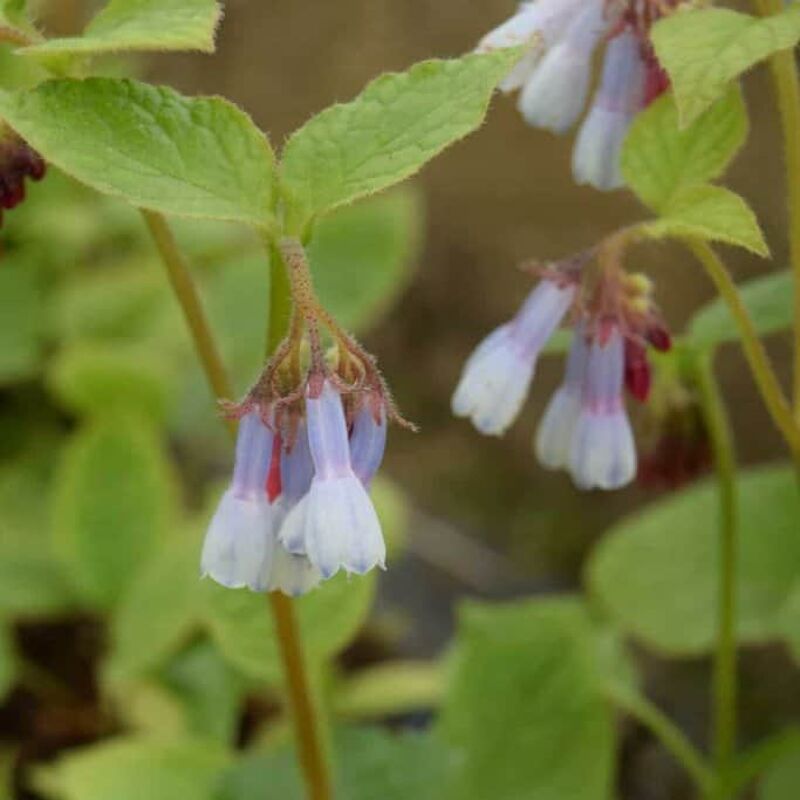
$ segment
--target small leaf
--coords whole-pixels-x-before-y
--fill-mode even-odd
[[[720,176],[745,141],[747,133],[747,117],[741,94],[737,88],[732,87],[727,94],[684,130],[679,129],[677,111],[672,94],[665,95],[636,117],[623,146],[622,169],[627,184],[645,204],[657,211],[667,208],[672,198],[687,187],[705,183]]]
[[[743,198],[728,189],[711,185],[685,186],[675,192],[661,211],[661,218],[643,226],[643,230],[653,237],[698,237],[706,240],[722,242],[743,247],[761,256],[767,256],[769,251],[756,217]]]
[[[800,737],[798,737],[796,748],[774,763],[763,776],[758,794],[758,800],[795,800],[800,782]]]
[[[27,618],[47,615],[66,610],[75,603],[75,598],[60,564],[45,555],[33,553],[7,553],[0,549],[0,614],[5,615],[23,616]]]
[[[706,653],[715,642],[718,568],[718,527],[719,501],[714,481],[705,481],[658,502],[618,523],[599,544],[589,563],[587,575],[590,588],[616,623],[647,646],[669,655],[692,655]],[[781,466],[741,472],[738,484],[740,568],[738,578],[738,642],[755,644],[780,638],[780,614],[800,574],[800,538],[797,533],[800,504],[792,471]]]
[[[203,585],[206,607],[206,619],[211,635],[226,658],[247,676],[271,684],[279,684],[282,679],[281,663],[273,623],[265,596],[245,590],[232,590],[221,587],[208,580]],[[365,620],[371,606],[375,591],[375,574],[349,578],[339,575],[299,600],[296,605],[303,640],[308,658],[317,663],[332,656],[351,642]]]
[[[517,48],[487,54],[473,55],[450,61],[433,60],[419,63],[406,72],[383,75],[374,81],[352,102],[330,107],[312,119],[291,136],[284,149],[281,172],[283,186],[302,221],[385,188],[410,176],[447,146],[471,132],[483,121],[494,88],[519,57]]]
[[[242,111],[220,98],[187,98],[170,89],[127,80],[92,78],[84,80],[62,79],[47,82],[28,92],[0,93],[0,115],[44,157],[70,175],[101,192],[122,198],[134,205],[181,216],[235,220],[258,226],[268,225],[271,217],[273,155],[265,137]]]
[[[358,718],[381,718],[391,715],[405,714],[438,707],[444,694],[446,683],[443,665],[437,662],[426,662],[401,661],[384,663],[361,670],[338,687],[334,695],[334,710],[339,715]]]
[[[455,748],[454,761],[458,764],[450,797],[460,800],[518,800],[524,796],[544,800],[606,800],[610,793],[614,756],[614,720],[602,693],[601,668],[607,659],[601,657],[592,626],[580,602],[569,597],[544,601],[536,600],[498,605],[466,604],[461,613],[452,680],[440,717],[440,735]]]
[[[792,276],[790,270],[783,270],[773,274],[745,282],[739,288],[741,298],[749,313],[758,333],[763,336],[778,332],[791,326],[793,317],[792,300]],[[700,309],[693,318],[690,324],[688,333],[692,343],[699,347],[712,348],[725,343],[739,340],[739,330],[722,298],[716,297],[712,301]]]
[[[0,368],[0,385],[16,382],[36,374],[41,361],[42,345],[42,329],[44,325],[43,302],[40,271],[35,261],[15,255],[10,257],[4,256],[0,276]]]
[[[61,800],[169,800],[213,800],[218,779],[230,760],[228,753],[217,745],[207,742],[185,740],[170,742],[129,737],[105,742],[81,749],[60,757],[54,764],[39,768],[34,774],[34,785],[49,797]]]
[[[142,675],[163,665],[196,627],[200,618],[200,590],[198,542],[195,536],[182,535],[156,549],[147,563],[130,583],[113,614],[111,624],[111,652],[106,668],[111,681],[125,680]]]
[[[429,733],[393,733],[377,728],[339,728],[334,731],[332,746],[334,796],[343,800],[440,800],[442,791],[449,753],[438,739]],[[263,753],[246,756],[223,779],[218,800],[303,800],[307,797],[294,750],[289,743]]]
[[[214,0],[112,0],[90,22],[82,36],[51,39],[41,44],[25,48],[18,52],[31,55],[74,54],[96,54],[125,51],[176,50],[196,50],[204,52],[214,52],[214,35],[221,16],[221,6]]]
[[[655,25],[652,32],[652,39],[659,60],[669,74],[683,125],[689,124],[721,95],[729,83],[755,64],[777,51],[794,47],[800,38],[800,7],[793,4],[781,13],[765,18],[757,18],[727,9],[709,8],[670,14]]]
[[[103,607],[113,606],[120,598],[158,546],[163,544],[168,532],[174,495],[173,478],[159,444],[150,428],[136,417],[102,418],[77,433],[68,446],[55,481],[56,489],[53,514],[55,545],[84,600],[93,605]]]
[[[308,252],[317,291],[323,303],[342,325],[352,330],[362,329],[370,325],[384,313],[395,298],[407,285],[411,277],[411,262],[416,253],[422,222],[421,198],[415,191],[399,190],[387,196],[373,199],[339,211],[320,221],[316,227]]]
[[[142,348],[126,348],[96,344],[85,344],[64,348],[50,364],[47,373],[47,382],[50,388],[66,407],[77,413],[94,416],[106,415],[112,416],[121,412],[134,411],[159,424],[166,419],[174,387],[174,382],[169,363],[161,360],[158,355]]]

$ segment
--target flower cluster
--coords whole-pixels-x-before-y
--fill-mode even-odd
[[[291,595],[302,594],[341,571],[362,575],[377,566],[384,569],[386,553],[381,526],[367,490],[383,459],[390,419],[401,420],[372,358],[318,306],[305,271],[298,282],[297,308],[289,335],[241,404],[229,406],[229,413],[240,420],[233,481],[221,500],[208,531],[202,555],[201,573],[230,588],[247,587],[255,591],[279,591]],[[318,317],[327,325],[335,344],[330,359],[323,355],[318,327]],[[300,369],[305,352],[310,352],[307,370]],[[304,264],[296,249],[294,267]]]
[[[667,88],[666,75],[658,63],[649,40],[649,28],[664,12],[675,4],[675,0],[534,0],[522,3],[514,16],[485,36],[478,46],[479,53],[514,46],[525,46],[525,53],[499,87],[505,91],[520,90],[518,107],[525,119],[532,125],[563,134],[574,125],[586,105],[594,50],[604,40],[608,41],[599,84],[586,117],[580,128],[573,153],[572,169],[576,182],[607,190],[621,187],[620,156],[622,143],[634,116]]]
[[[484,434],[500,435],[514,422],[528,393],[540,351],[569,312],[575,328],[563,383],[551,399],[536,435],[535,448],[539,461],[549,469],[567,469],[580,489],[614,489],[628,484],[636,474],[636,450],[623,396],[626,387],[639,402],[647,399],[652,378],[646,347],[667,350],[671,339],[653,302],[651,284],[644,276],[624,274],[614,257],[603,251],[597,255],[598,275],[587,269],[593,254],[584,254],[541,270],[542,278],[514,318],[490,334],[467,361],[451,404],[455,415],[470,418],[477,429]]]
[[[35,181],[39,181],[44,177],[46,170],[46,165],[42,157],[23,140],[11,131],[5,131],[0,138],[0,224],[2,224],[2,209],[9,210],[15,207],[25,199],[25,179],[28,177]]]

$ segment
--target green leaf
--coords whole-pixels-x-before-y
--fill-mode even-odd
[[[41,44],[25,48],[18,52],[31,55],[74,54],[90,55],[121,51],[178,50],[194,50],[213,53],[215,32],[221,16],[221,6],[214,0],[112,0],[94,18],[81,36],[51,39]]]
[[[519,57],[519,49],[509,49],[488,54],[472,55],[449,61],[433,60],[419,63],[406,72],[383,75],[374,81],[352,102],[330,107],[312,119],[291,136],[284,149],[281,170],[283,187],[301,221],[385,188],[410,176],[447,146],[476,129],[484,119],[494,88]]]
[[[150,427],[136,417],[119,417],[99,419],[77,433],[68,446],[56,477],[53,518],[55,545],[84,601],[102,607],[113,606],[122,596],[141,568],[164,541],[169,531],[174,500],[174,480],[159,444]]]
[[[572,599],[550,599],[495,605],[468,604],[462,609],[452,681],[440,718],[440,733],[456,750],[458,767],[450,796],[459,800],[517,800],[529,797],[539,800],[606,800],[610,793],[614,756],[614,721],[601,689],[601,659],[592,627],[581,603]]]
[[[787,600],[780,612],[778,620],[779,632],[786,643],[795,661],[800,665],[800,577],[790,592]]]
[[[661,209],[661,218],[644,226],[644,230],[650,235],[658,238],[666,236],[690,238],[694,237],[741,246],[761,256],[767,256],[769,251],[756,217],[742,197],[725,188],[711,185],[684,186],[675,192]]]
[[[134,205],[179,216],[236,220],[260,227],[271,223],[273,155],[265,137],[242,111],[220,98],[187,98],[170,89],[127,80],[92,78],[84,80],[62,79],[47,82],[28,92],[0,93],[0,116],[47,159],[68,174],[101,192],[124,199]]]
[[[112,616],[111,625],[111,655],[106,667],[109,678],[113,681],[127,680],[133,677],[140,676],[161,666],[176,652],[196,627],[200,618],[199,546],[195,536],[181,535],[159,547],[129,584]]]
[[[774,763],[763,776],[757,800],[794,800],[797,795],[797,790],[800,785],[800,738],[798,738],[796,749]]]
[[[718,568],[718,526],[719,504],[715,482],[706,481],[658,502],[618,523],[601,541],[589,562],[587,575],[590,589],[615,622],[645,645],[671,655],[692,655],[707,652],[715,641]],[[780,613],[800,575],[800,537],[796,536],[800,506],[792,471],[781,466],[740,472],[739,483],[740,568],[738,578],[738,640],[742,643],[772,641],[780,636]]]
[[[48,556],[36,553],[24,553],[6,552],[0,548],[0,614],[12,616],[22,616],[27,618],[47,615],[66,610],[75,604],[74,594],[60,565]]]
[[[407,733],[395,734],[376,728],[339,728],[333,732],[334,795],[345,800],[439,800],[449,753],[432,734]],[[295,753],[290,743],[261,754],[250,755],[241,760],[223,779],[218,800],[304,800],[306,796]]]
[[[16,658],[11,633],[6,623],[0,621],[0,700],[3,699],[14,683],[16,676]]]
[[[792,300],[792,276],[790,270],[783,270],[767,276],[754,279],[746,282],[739,287],[741,297],[759,334],[763,336],[778,332],[791,326],[793,317]],[[695,315],[690,323],[688,332],[692,343],[699,347],[712,348],[725,343],[739,340],[739,330],[733,319],[727,306],[721,298],[715,297],[712,301],[700,309]]]
[[[338,686],[334,694],[334,711],[339,715],[358,718],[381,718],[390,715],[404,714],[439,707],[446,685],[443,665],[438,662],[391,661],[361,670]]]
[[[162,677],[163,682],[184,704],[189,727],[195,735],[232,745],[237,735],[241,709],[247,686],[241,677],[224,661],[216,648],[207,640],[200,640],[173,659],[165,670]]]
[[[229,755],[217,745],[207,742],[187,740],[177,742],[155,741],[130,737],[97,744],[62,756],[52,766],[40,767],[34,774],[34,785],[49,797],[65,800],[163,800],[212,800],[219,777],[229,762]]]
[[[678,105],[682,125],[688,125],[725,91],[727,84],[758,62],[777,51],[794,47],[800,38],[800,8],[794,3],[781,13],[762,19],[726,9],[701,9],[668,15],[653,28],[652,38],[659,60],[669,74]]]
[[[646,205],[659,212],[668,207],[671,199],[687,187],[706,183],[720,176],[746,139],[748,123],[745,109],[739,89],[733,86],[725,96],[683,130],[679,129],[677,111],[672,94],[665,95],[637,116],[625,141],[622,154],[622,170],[627,184]]]
[[[376,198],[342,210],[320,221],[316,228],[308,251],[317,291],[323,303],[345,327],[354,330],[365,328],[377,320],[407,285],[411,277],[411,263],[417,252],[422,224],[421,198],[416,191],[398,190],[385,197]]]
[[[32,376],[37,372],[41,360],[42,330],[44,319],[42,304],[43,295],[40,271],[34,261],[15,254],[10,257],[4,256],[0,273],[0,348],[0,385],[12,383]]]
[[[78,345],[66,348],[50,363],[47,374],[47,382],[51,390],[67,408],[80,414],[95,416],[113,416],[118,413],[131,411],[141,414],[156,423],[161,423],[166,419],[175,387],[170,365],[149,349],[111,346],[97,343]]]
[[[206,580],[203,584],[206,606],[206,619],[211,635],[226,658],[247,676],[271,684],[279,684],[282,680],[282,672],[274,626],[263,595],[245,590],[229,590]],[[346,575],[339,575],[296,602],[300,628],[307,656],[313,662],[318,663],[332,656],[350,643],[364,622],[370,609],[375,591],[375,574],[347,579]]]

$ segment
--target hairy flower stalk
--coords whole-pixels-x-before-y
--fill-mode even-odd
[[[401,420],[372,357],[321,308],[316,297],[302,247],[295,240],[284,240],[280,246],[289,274],[295,310],[288,335],[242,403],[228,406],[228,413],[242,420],[233,484],[222,500],[208,533],[202,571],[227,586],[246,586],[257,591],[279,590],[287,594],[302,594],[340,571],[363,574],[375,567],[385,568],[385,546],[379,520],[367,492],[383,458],[389,420]],[[247,500],[246,512],[231,513],[232,498],[241,495]],[[329,334],[334,346],[328,355],[323,351],[322,328]]]
[[[521,4],[516,14],[484,37],[476,48],[480,53],[515,46],[525,46],[525,53],[499,86],[504,92],[519,90],[518,108],[528,123],[561,134],[570,129],[577,121],[584,109],[591,80],[591,68],[594,51],[604,42],[608,42],[603,62],[602,75],[588,114],[580,129],[573,153],[572,170],[576,181],[603,190],[619,188],[623,182],[618,165],[623,141],[634,116],[668,88],[667,76],[657,61],[650,39],[650,30],[654,22],[676,5],[677,0],[534,0]]]
[[[469,417],[480,433],[500,435],[512,424],[520,410],[530,387],[539,351],[565,317],[576,325],[564,381],[549,402],[533,444],[539,461],[548,469],[566,469],[579,489],[616,489],[629,483],[636,474],[637,462],[635,446],[624,403],[625,388],[640,403],[648,399],[652,376],[646,348],[669,349],[671,340],[652,298],[652,283],[642,275],[628,275],[619,262],[630,233],[623,231],[609,238],[596,249],[539,270],[542,279],[515,318],[489,335],[468,360],[452,401],[455,415]]]

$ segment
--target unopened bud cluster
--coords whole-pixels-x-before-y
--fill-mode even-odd
[[[675,0],[536,0],[522,3],[514,16],[485,36],[478,46],[479,52],[524,45],[525,53],[499,87],[505,91],[519,90],[518,108],[529,124],[563,134],[576,123],[585,107],[590,83],[593,53],[602,42],[607,41],[600,81],[578,135],[573,153],[572,167],[576,182],[607,190],[621,187],[620,154],[623,141],[634,116],[662,93],[667,86],[667,79],[654,54],[649,38],[650,27],[664,12],[675,5]]]
[[[467,361],[451,403],[455,415],[469,418],[481,433],[500,436],[514,422],[529,392],[539,353],[561,322],[568,317],[575,327],[563,382],[549,403],[535,437],[535,448],[539,461],[547,468],[568,470],[579,489],[616,489],[629,483],[637,473],[636,449],[624,402],[625,388],[642,403],[648,396],[651,382],[647,348],[669,349],[671,340],[651,297],[652,285],[642,276],[628,276],[614,259],[597,258],[597,269],[592,270],[593,254],[585,254],[541,269],[542,278],[513,319],[490,334]]]
[[[0,224],[2,224],[2,210],[9,210],[14,208],[25,199],[26,192],[25,181],[27,177],[37,182],[44,177],[46,170],[46,165],[42,157],[23,140],[13,132],[6,130],[0,136]]]

